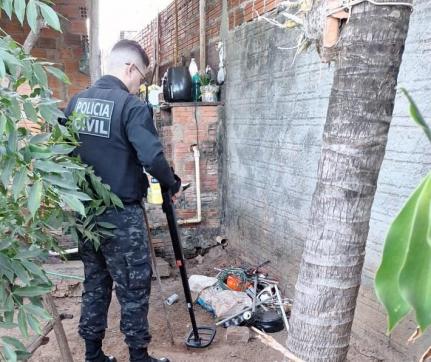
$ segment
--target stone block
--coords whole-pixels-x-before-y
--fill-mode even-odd
[[[244,343],[248,343],[248,342],[250,338],[250,331],[248,327],[235,326],[231,326],[226,329],[225,339],[227,343],[231,344]]]

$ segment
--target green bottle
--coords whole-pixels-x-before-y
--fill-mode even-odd
[[[192,97],[194,102],[198,102],[200,100],[201,96],[200,85],[201,87],[201,82],[200,78],[199,73],[195,73],[192,78]]]

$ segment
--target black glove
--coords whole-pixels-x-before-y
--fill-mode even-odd
[[[174,195],[180,191],[181,185],[181,180],[179,176],[174,173],[175,183],[172,183],[174,184],[168,186],[164,185],[161,185],[161,189],[163,193],[170,191],[172,195]]]

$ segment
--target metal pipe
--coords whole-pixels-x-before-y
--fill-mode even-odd
[[[285,326],[287,332],[289,332],[289,328],[290,328],[285,311],[283,305],[280,293],[277,285],[274,285],[275,291],[276,291],[276,295],[278,300],[281,312]]]

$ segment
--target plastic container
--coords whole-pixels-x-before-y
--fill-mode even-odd
[[[201,86],[201,82],[200,77],[198,73],[195,73],[192,78],[192,98],[194,102],[198,102],[201,98],[201,89],[200,91]]]
[[[161,205],[163,202],[162,194],[161,191],[161,187],[157,179],[151,176],[149,176],[150,182],[149,181],[150,186],[148,190],[147,197],[147,202],[151,204]]]

